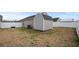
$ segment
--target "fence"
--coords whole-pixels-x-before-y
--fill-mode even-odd
[[[79,20],[77,21],[76,22],[76,28],[77,34],[79,37]]]
[[[0,25],[1,28],[6,28],[17,27],[22,27],[22,23],[18,22],[1,22]]]
[[[79,20],[74,22],[72,21],[65,21],[57,22],[53,22],[53,27],[67,27],[76,28],[77,35],[79,36]]]
[[[62,21],[58,22],[53,22],[53,27],[70,27],[75,28],[76,27],[75,22],[71,21]]]

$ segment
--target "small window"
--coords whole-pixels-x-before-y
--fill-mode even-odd
[[[27,28],[32,29],[31,25],[27,25]]]
[[[15,26],[10,27],[13,28],[15,28]]]

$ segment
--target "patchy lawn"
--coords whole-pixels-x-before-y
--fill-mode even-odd
[[[31,29],[21,28],[17,28],[13,29],[0,29],[0,46],[4,47],[2,46],[7,47],[51,47],[49,46],[54,47],[73,47],[78,46],[75,40],[76,38],[76,32],[74,28],[55,28],[51,30],[46,31],[44,32]]]

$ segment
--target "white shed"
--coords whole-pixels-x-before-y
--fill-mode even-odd
[[[51,19],[53,18],[47,15],[46,13],[46,16],[44,12],[44,14],[38,13],[34,18],[33,28],[37,30],[44,30],[42,31],[46,30],[54,28],[53,27],[53,21]]]

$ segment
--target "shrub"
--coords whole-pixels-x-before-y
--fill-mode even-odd
[[[79,37],[77,35],[76,41],[79,46]]]

